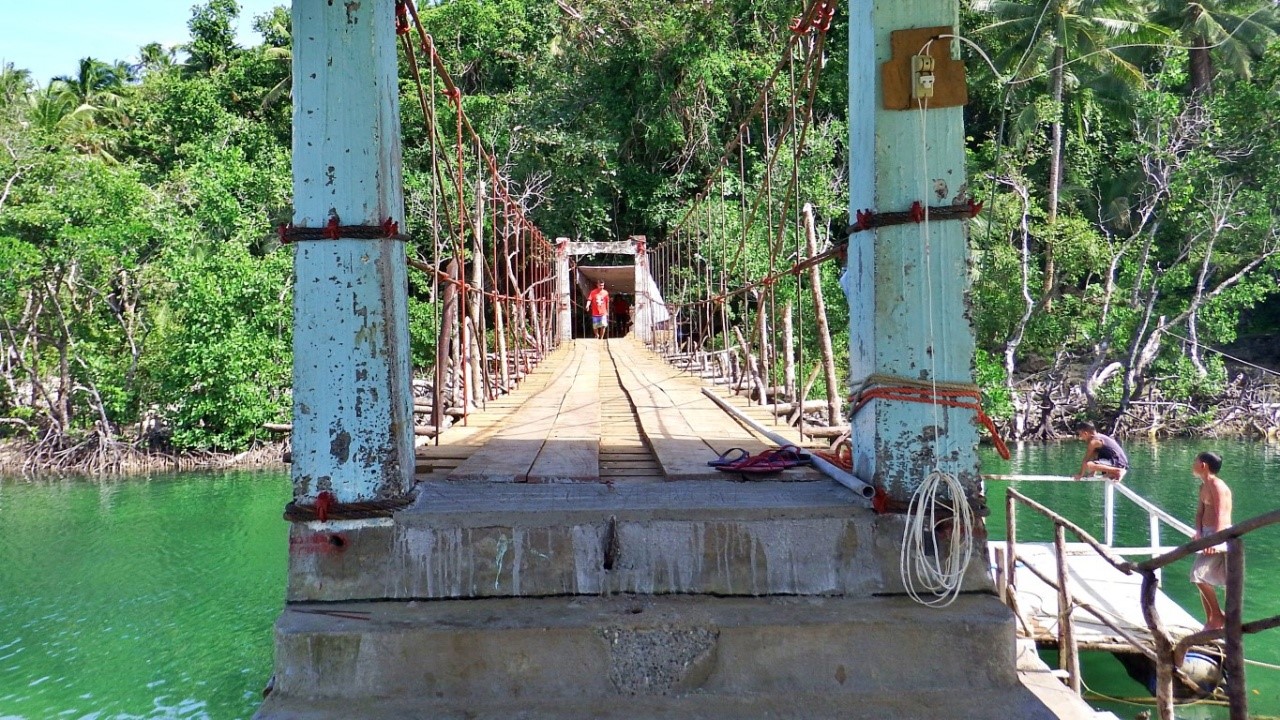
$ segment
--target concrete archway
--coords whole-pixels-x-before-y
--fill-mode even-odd
[[[557,257],[558,325],[561,340],[571,340],[573,335],[573,312],[575,304],[574,288],[584,300],[587,291],[599,281],[603,281],[608,292],[630,294],[635,298],[631,308],[632,329],[638,339],[648,342],[654,327],[666,322],[670,317],[660,290],[649,271],[645,236],[632,236],[625,241],[607,242],[572,242],[567,238],[557,238]],[[597,254],[612,254],[634,256],[633,264],[614,266],[582,266],[571,262],[571,258]]]

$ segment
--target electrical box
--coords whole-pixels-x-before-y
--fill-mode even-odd
[[[931,55],[915,55],[911,57],[912,67],[912,97],[917,100],[932,98],[934,94],[935,74],[934,76],[935,60]]]
[[[968,100],[964,63],[952,57],[955,31],[950,25],[892,31],[890,35],[891,58],[880,66],[880,91],[882,107],[887,110],[917,110],[922,107],[928,110],[966,105]]]

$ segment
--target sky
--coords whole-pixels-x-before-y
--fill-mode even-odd
[[[33,79],[45,86],[52,77],[74,74],[82,57],[92,57],[110,63],[116,60],[137,61],[139,47],[151,42],[159,42],[166,46],[186,43],[189,37],[187,26],[192,7],[208,0],[126,0],[122,3],[103,0],[0,0],[0,66],[10,62],[17,68],[30,70]],[[238,40],[241,45],[257,44],[262,40],[252,29],[252,19],[278,5],[288,6],[290,0],[237,0],[241,10],[237,23]]]

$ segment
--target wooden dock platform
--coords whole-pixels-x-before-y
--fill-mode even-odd
[[[1076,604],[1071,613],[1078,649],[1128,654],[1143,654],[1141,650],[1081,606],[1086,605],[1101,613],[1131,636],[1151,647],[1153,642],[1142,615],[1140,598],[1141,576],[1124,574],[1114,568],[1085,543],[1068,543],[1066,550],[1069,589]],[[1052,543],[1020,543],[1016,547],[1018,564],[1015,597],[1019,635],[1033,639],[1041,646],[1056,646],[1058,641],[1058,591],[1025,568],[1029,566],[1051,579],[1057,576],[1057,566]],[[1200,629],[1203,624],[1161,591],[1157,592],[1156,607],[1167,629],[1175,641]],[[1003,550],[1003,544],[993,543],[993,548]]]

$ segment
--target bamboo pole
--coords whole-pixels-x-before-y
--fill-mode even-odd
[[[445,282],[440,314],[441,320],[437,335],[437,341],[435,371],[435,384],[433,390],[432,424],[438,427],[443,427],[443,411],[446,404],[446,376],[449,363],[452,356],[452,341],[458,292],[457,287],[453,282]],[[457,278],[457,259],[450,259],[446,265],[445,273],[451,281]]]
[[[783,313],[783,346],[785,354],[783,359],[785,392],[788,399],[794,402],[804,402],[797,399],[795,352],[795,341],[793,307],[793,302],[789,300],[784,304]]]
[[[828,416],[828,424],[835,425],[840,417],[840,403],[834,356],[828,319],[821,287],[821,272],[818,264],[809,267],[810,283],[821,358],[827,386]],[[817,254],[817,240],[812,205],[806,202],[802,210],[804,221],[807,249],[807,254],[811,257]]]

